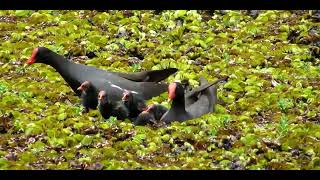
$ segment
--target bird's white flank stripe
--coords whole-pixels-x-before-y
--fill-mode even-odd
[[[118,86],[114,84],[109,81],[107,82],[112,85],[110,86],[121,90],[124,91],[124,89],[119,86]],[[140,94],[138,92],[134,91],[129,91],[135,94]]]

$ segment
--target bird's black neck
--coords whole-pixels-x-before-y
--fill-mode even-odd
[[[77,92],[77,88],[79,87],[82,82],[78,82],[78,81],[74,75],[75,74],[72,74],[71,68],[70,66],[74,65],[78,65],[68,60],[63,56],[60,55],[53,52],[49,52],[42,58],[46,60],[42,63],[49,65],[55,69],[64,79],[70,86],[74,91],[75,92]]]
[[[176,97],[172,102],[171,109],[175,109],[180,111],[181,112],[186,112],[185,107],[185,102],[184,93],[183,96]]]
[[[109,99],[105,99],[104,101],[99,103],[102,108],[105,109],[105,108],[110,109],[112,105],[111,101]]]
[[[86,91],[88,93],[96,94],[95,91],[96,93],[96,88],[95,90],[94,86],[90,85]]]
[[[65,69],[65,65],[72,63],[69,61],[63,56],[50,51],[51,52],[47,52],[42,58],[44,61],[43,63],[51,66],[56,69],[59,73],[64,69]]]

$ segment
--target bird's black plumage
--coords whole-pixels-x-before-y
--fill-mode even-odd
[[[168,111],[168,110],[169,109],[164,106],[160,104],[151,104],[153,105],[149,105],[146,111],[153,114],[155,119],[155,120],[159,121],[164,114]]]
[[[140,113],[138,117],[134,120],[134,124],[137,125],[158,124],[159,122],[160,124],[160,120],[164,113],[165,114],[168,110],[165,106],[158,104],[151,104],[153,105],[149,105],[147,109]]]
[[[95,88],[101,90],[105,90],[109,94],[112,101],[121,100],[123,90],[126,89],[130,91],[133,91],[141,95],[146,100],[159,95],[167,90],[168,84],[159,82],[178,70],[174,68],[170,68],[162,70],[152,71],[145,71],[134,73],[111,72],[94,67],[75,63],[67,59],[63,56],[56,53],[44,47],[35,48],[30,58],[27,63],[29,64],[38,63],[43,63],[51,66],[59,73],[78,96],[82,94],[76,89],[86,80],[90,81]]]
[[[84,111],[82,112],[88,112],[90,108],[91,109],[96,109],[98,102],[97,100],[98,96],[95,89],[92,85],[90,81],[84,81],[78,88],[78,90],[81,91],[81,102],[84,108]]]
[[[141,112],[137,118],[135,119],[133,123],[135,124],[133,125],[141,126],[149,124],[153,124],[157,121],[156,120],[154,116],[155,115],[151,113],[146,111],[142,111],[144,112]]]
[[[122,100],[125,105],[129,111],[129,117],[131,118],[135,118],[143,111],[147,108],[146,103],[146,102],[140,95],[132,93],[132,92],[125,90],[123,93],[123,95]]]
[[[98,97],[98,107],[99,111],[103,118],[107,119],[111,117],[111,116],[115,117],[119,120],[124,120],[129,117],[129,111],[121,101],[110,101],[105,91],[100,91]]]
[[[201,86],[190,91],[185,94],[184,88],[182,84],[177,82],[171,83],[168,88],[169,93],[169,97],[172,101],[171,108],[162,116],[161,120],[167,123],[171,123],[173,121],[183,121],[199,117],[200,116],[214,111],[214,106],[217,100],[216,93],[216,87],[211,87],[220,82],[228,79],[228,77],[222,78],[212,83],[208,83],[204,78],[200,78]],[[187,106],[186,104],[187,101]]]

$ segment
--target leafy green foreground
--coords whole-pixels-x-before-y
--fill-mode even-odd
[[[0,11],[0,36],[1,40],[0,57],[0,113],[1,120],[0,133],[0,169],[320,169],[320,62],[319,57],[320,35],[319,20],[312,18],[312,11],[263,11],[253,15],[244,11],[111,11],[104,12],[90,11],[18,11]],[[97,111],[92,111],[88,114],[81,114],[80,101],[57,72],[52,68],[44,64],[24,65],[36,46],[44,46],[71,58],[75,62],[113,71],[129,72],[170,67],[179,68],[179,72],[165,81],[188,79],[191,86],[197,86],[199,77],[204,76],[211,82],[223,76],[231,76],[227,83],[219,86],[218,95],[221,102],[216,106],[216,112],[196,119],[181,123],[174,123],[167,127],[136,127],[127,121],[121,122],[114,119],[104,120]],[[166,101],[167,93],[152,99],[147,103],[161,103],[169,107]]]

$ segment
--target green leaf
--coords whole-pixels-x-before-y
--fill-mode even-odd
[[[16,16],[21,17],[26,17],[32,14],[33,11],[29,10],[16,10],[15,13]]]
[[[8,87],[4,84],[0,84],[0,93],[3,93],[7,91],[8,89]]]
[[[279,123],[278,129],[280,136],[281,136],[285,135],[288,131],[288,120],[287,116],[283,115],[282,115],[280,120]]]
[[[91,144],[93,141],[94,137],[87,135],[82,139],[81,143],[82,145],[87,146],[91,145]]]
[[[190,31],[196,32],[200,31],[200,27],[196,26],[188,26],[187,29],[192,30]]]
[[[174,15],[175,18],[179,18],[185,16],[187,12],[187,10],[177,10]]]
[[[41,152],[45,150],[46,145],[42,142],[40,141],[38,141],[33,144],[32,145],[32,152],[35,153]]]
[[[137,135],[133,137],[133,141],[134,141],[140,144],[146,137],[146,135],[144,134],[137,134]]]
[[[66,113],[62,113],[58,115],[58,120],[61,121],[66,119],[67,118],[67,114]]]
[[[8,161],[2,158],[0,158],[0,170],[4,170],[7,169],[8,165]]]
[[[242,143],[245,143],[243,144],[247,146],[251,146],[255,144],[256,144],[257,140],[257,138],[255,134],[247,134],[246,136],[242,137],[240,138],[242,139],[240,139]]]
[[[27,135],[33,135],[42,133],[43,130],[41,129],[43,128],[38,125],[34,123],[29,123],[26,128],[25,133]]]
[[[107,120],[107,121],[112,124],[115,124],[117,122],[117,118],[112,116]]]
[[[91,162],[91,158],[89,157],[85,157],[77,159],[80,161],[78,162],[85,162],[90,163]]]
[[[205,40],[205,44],[206,42],[207,44],[213,41],[215,39],[211,36],[210,36]]]
[[[53,137],[52,139],[51,137],[48,141],[51,146],[56,147],[65,147],[65,139],[63,138],[57,138]]]
[[[228,81],[224,86],[224,88],[228,88],[232,89],[233,92],[242,92],[243,90],[243,89],[240,85],[241,81],[237,79],[235,79]]]

